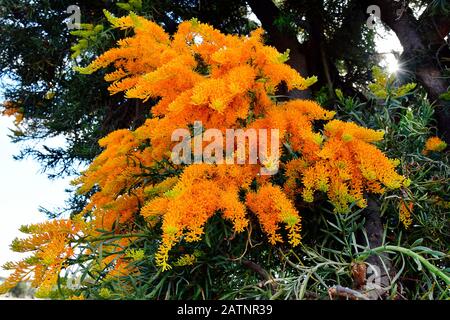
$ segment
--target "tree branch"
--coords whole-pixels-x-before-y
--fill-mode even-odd
[[[450,31],[450,12],[440,12],[433,13],[433,9],[431,3],[427,8],[422,14],[419,19],[419,24],[427,29],[425,31],[427,34],[427,40],[430,45],[436,45],[440,46],[445,40],[445,37],[449,35]]]
[[[331,301],[335,298],[341,298],[349,300],[370,300],[367,296],[356,290],[355,290],[345,287],[338,285],[335,286],[328,289],[328,291]]]

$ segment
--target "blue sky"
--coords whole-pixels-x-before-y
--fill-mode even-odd
[[[0,222],[0,266],[8,261],[23,258],[23,254],[12,253],[9,249],[9,245],[15,237],[24,236],[17,230],[21,225],[44,221],[46,217],[38,211],[39,205],[48,208],[52,208],[63,205],[67,195],[64,191],[69,185],[70,178],[53,181],[49,181],[45,174],[39,173],[40,168],[38,163],[30,159],[19,161],[13,160],[12,156],[19,153],[20,145],[11,143],[7,135],[11,133],[8,128],[14,128],[13,117],[6,117],[0,116],[0,213],[1,217]],[[9,273],[0,268],[0,276],[5,276]]]

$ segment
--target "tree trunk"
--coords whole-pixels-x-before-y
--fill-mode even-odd
[[[444,93],[448,90],[448,85],[443,76],[439,68],[432,64],[420,66],[416,70],[416,75],[418,80],[425,88],[429,95],[430,100],[436,102],[435,109],[436,118],[438,131],[446,143],[450,145],[450,102],[440,99],[440,95]]]
[[[384,296],[390,284],[390,275],[392,272],[392,264],[387,254],[385,252],[378,255],[372,255],[367,258],[367,261],[371,267],[368,267],[367,278],[368,282],[366,285],[366,289],[368,289],[367,296],[372,300],[378,299]],[[368,205],[365,211],[365,228],[367,235],[368,241],[367,245],[372,249],[381,246],[383,243],[383,232],[384,230],[380,215],[380,208],[377,202],[369,197],[368,201]]]

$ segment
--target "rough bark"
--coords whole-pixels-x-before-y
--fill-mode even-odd
[[[368,277],[374,276],[375,287],[367,293],[368,298],[374,300],[380,298],[385,294],[386,288],[390,286],[390,275],[392,272],[392,264],[386,252],[378,255],[372,255],[365,260],[371,265],[376,267],[375,271],[380,273],[375,275],[372,271],[367,273]],[[380,208],[376,201],[369,198],[367,207],[365,210],[365,228],[367,235],[368,241],[367,245],[372,249],[382,245],[383,231],[384,230],[380,215]],[[369,283],[365,285],[368,287]]]

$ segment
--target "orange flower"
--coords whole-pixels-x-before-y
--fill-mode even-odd
[[[18,106],[17,104],[11,101],[5,101],[3,104],[4,110],[0,113],[4,116],[14,116],[15,118],[14,124],[19,125],[22,121],[24,117],[23,112]]]
[[[247,195],[246,204],[257,216],[265,233],[268,235],[270,244],[275,244],[278,242],[283,242],[281,236],[278,232],[280,228],[279,224],[283,223],[288,233],[289,243],[294,246],[299,245],[301,238],[300,234],[301,224],[300,225],[301,219],[292,202],[286,197],[281,188],[270,184],[266,184],[259,189],[256,193],[252,192]]]
[[[412,223],[411,214],[413,210],[413,202],[409,202],[405,203],[406,202],[402,200],[400,201],[399,210],[399,218],[400,220],[403,224],[406,230],[407,229],[408,229]]]
[[[447,145],[446,143],[437,137],[430,137],[426,142],[425,147],[422,153],[426,155],[427,154],[432,151],[436,152],[440,152],[446,149]]]
[[[0,292],[5,292],[14,287],[17,283],[31,279],[34,286],[38,288],[37,295],[41,297],[47,296],[57,283],[59,273],[65,266],[66,260],[72,257],[74,253],[71,242],[76,238],[83,235],[86,230],[86,224],[80,221],[64,220],[55,220],[29,226],[23,226],[21,229],[22,232],[30,234],[30,237],[23,239],[15,239],[12,245],[13,250],[19,252],[32,252],[33,255],[17,263],[7,263],[3,268],[15,271],[0,287]]]

